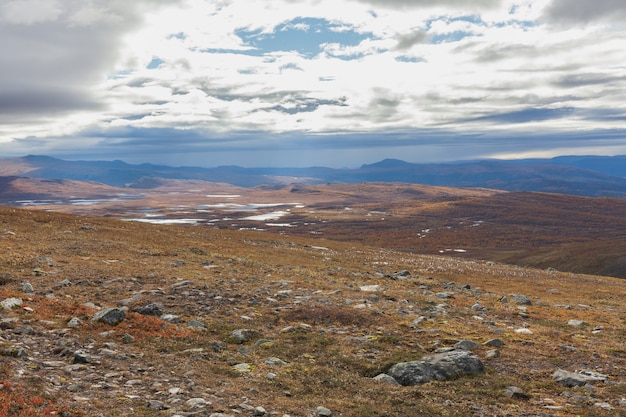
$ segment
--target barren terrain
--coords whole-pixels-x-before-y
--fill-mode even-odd
[[[243,220],[241,212],[212,211],[199,215],[191,194],[169,190],[122,202],[0,209],[0,416],[224,416],[228,415],[325,416],[605,416],[626,415],[626,322],[626,280],[514,266],[491,261],[415,253],[404,250],[390,231],[411,224],[424,241],[458,222],[439,213],[455,213],[457,201],[505,198],[507,194],[486,190],[459,190],[379,185],[378,195],[338,185],[332,193],[300,188],[273,190],[257,189],[254,197],[236,197],[241,190],[202,191],[206,201],[235,201],[239,204],[283,204],[279,206],[250,207],[248,216],[280,211],[287,212],[278,220]],[[411,361],[453,349],[469,349],[484,365],[484,372],[410,387],[372,379],[399,362]],[[167,218],[202,217],[202,221],[184,225],[148,224],[90,215],[111,212],[117,217],[138,218],[143,208]],[[583,386],[567,386],[554,379],[558,369],[599,377]],[[468,215],[456,231],[488,229],[496,214]],[[98,319],[98,314],[113,311],[122,316],[119,323]],[[604,227],[600,219],[613,219],[608,208],[590,229]],[[519,219],[520,226],[550,229],[550,220],[536,226]],[[82,215],[46,212],[51,208],[82,211]],[[448,248],[472,250],[461,240]],[[388,223],[408,212],[411,221]],[[557,205],[558,197],[546,195],[544,200]],[[295,226],[269,226],[269,222],[289,223]],[[259,199],[266,191],[272,201]]]

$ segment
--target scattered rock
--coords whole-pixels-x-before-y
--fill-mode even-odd
[[[494,347],[503,347],[505,344],[503,340],[498,338],[494,338],[489,340],[484,343],[485,346]]]
[[[332,417],[332,411],[329,409],[325,407],[319,406],[316,410],[316,416],[319,417]]]
[[[210,402],[202,398],[191,398],[185,402],[185,405],[190,408],[201,408],[211,404]]]
[[[529,335],[533,333],[532,332],[530,329],[526,328],[517,328],[519,329],[515,329],[515,333],[520,334],[525,334]]]
[[[468,351],[472,351],[477,349],[481,347],[478,343],[468,340],[464,340],[457,342],[454,346],[455,349],[458,349]]]
[[[577,327],[581,326],[586,323],[582,320],[572,319],[568,321],[568,325],[573,327]]]
[[[73,357],[73,363],[78,364],[86,364],[91,362],[91,359],[89,355],[88,355],[84,352],[80,350],[78,350],[74,352]]]
[[[267,365],[280,366],[285,366],[289,365],[288,363],[278,358],[274,357],[270,357],[265,360],[265,364]]]
[[[389,375],[384,373],[383,373],[374,377],[373,379],[378,381],[383,382],[394,385],[399,385],[399,382]]]
[[[554,372],[552,376],[557,382],[569,387],[582,386],[588,384],[592,384],[596,382],[605,382],[608,378],[607,376],[596,372],[585,370],[574,372],[567,371],[562,369],[558,369],[558,370]]]
[[[232,340],[236,343],[240,344],[260,338],[261,336],[259,332],[255,330],[249,329],[237,329],[231,332],[231,336]]]
[[[0,302],[0,306],[4,309],[6,310],[10,310],[14,308],[22,305],[23,301],[21,298],[8,298]]]
[[[25,293],[33,293],[34,291],[34,289],[31,283],[29,282],[25,282],[23,283],[22,284],[22,291]]]
[[[441,381],[455,379],[464,375],[479,374],[484,373],[484,366],[481,361],[469,352],[462,350],[454,350],[452,351],[426,356],[422,360],[409,362],[399,363],[392,366],[387,373],[402,385],[406,386],[423,384],[435,380]]]
[[[241,374],[250,372],[252,369],[252,365],[248,363],[241,363],[239,364],[233,365],[232,369],[236,372]]]
[[[97,321],[113,326],[117,325],[124,321],[126,317],[126,313],[122,310],[117,308],[106,308],[99,311],[93,316],[93,320]]]
[[[359,287],[361,292],[377,292],[381,291],[381,289],[380,285],[364,285]]]
[[[523,392],[524,391],[520,388],[515,386],[510,386],[505,389],[505,394],[509,397],[514,399],[529,400],[530,396]]]
[[[511,294],[510,296],[515,303],[519,305],[532,305],[531,301],[527,296],[519,294]]]
[[[161,401],[155,400],[150,400],[148,403],[148,408],[159,411],[162,410],[168,410],[170,407]]]
[[[153,303],[146,305],[136,310],[139,314],[151,316],[159,316],[163,315],[163,311],[164,307],[162,303]]]
[[[498,349],[494,349],[487,351],[485,357],[488,359],[494,359],[500,356],[500,353]]]

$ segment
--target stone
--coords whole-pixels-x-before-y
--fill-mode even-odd
[[[34,289],[31,283],[29,282],[25,282],[23,283],[22,284],[22,291],[25,293],[33,293],[34,291]]]
[[[481,346],[477,343],[472,341],[467,340],[464,340],[457,342],[454,346],[455,349],[465,350],[466,351],[470,351],[478,349]]]
[[[242,344],[249,341],[260,338],[260,334],[258,331],[250,329],[236,329],[231,333],[231,337],[235,343]]]
[[[160,317],[161,320],[176,324],[182,322],[182,320],[179,316],[172,314],[165,314],[161,316]]]
[[[104,308],[96,313],[93,317],[93,321],[97,321],[113,326],[117,325],[124,321],[126,317],[126,313],[122,310],[117,308]]]
[[[575,319],[572,319],[568,321],[568,325],[574,327],[578,327],[583,325],[584,323],[584,321]]]
[[[0,302],[0,306],[4,309],[6,310],[10,310],[14,308],[22,305],[23,301],[21,298],[8,298]]]
[[[487,351],[485,357],[488,359],[494,359],[500,356],[500,353],[498,349],[494,349]]]
[[[468,351],[460,350],[452,350],[452,351],[426,356],[420,360],[416,361],[399,363],[392,366],[387,373],[403,386],[420,385],[434,380],[441,381],[456,379],[464,375],[484,374],[484,366],[482,362]]]
[[[211,404],[210,402],[202,398],[191,398],[185,402],[185,405],[190,408],[199,408],[204,407]]]
[[[288,363],[284,361],[279,358],[274,357],[270,357],[265,360],[265,364],[267,365],[280,366],[285,366],[289,365]]]
[[[498,338],[494,338],[489,340],[484,343],[485,346],[494,347],[503,347],[505,344],[503,340]]]
[[[167,409],[171,408],[161,401],[155,400],[150,400],[148,403],[148,408],[155,410],[169,410]]]
[[[519,294],[510,294],[511,298],[516,304],[521,305],[532,305],[531,301],[527,296]]]
[[[359,287],[361,292],[379,292],[381,289],[380,285],[364,285]]]
[[[399,385],[399,382],[389,375],[384,373],[383,373],[374,377],[373,379],[377,381],[383,382],[394,385]]]
[[[163,309],[164,307],[162,303],[150,303],[138,309],[137,308],[137,313],[144,315],[153,316],[159,316],[163,315]]]
[[[515,333],[520,334],[525,334],[529,335],[533,333],[532,332],[530,329],[526,328],[517,328],[519,329],[515,329]]]
[[[68,321],[67,325],[70,327],[76,327],[80,326],[82,322],[81,321],[79,318],[75,317],[74,317]]]
[[[596,372],[584,370],[572,372],[561,369],[559,369],[553,373],[552,377],[557,382],[568,387],[583,386],[587,384],[592,384],[596,382],[605,382],[608,378],[607,376]]]
[[[88,355],[84,352],[80,350],[78,350],[74,352],[73,357],[73,363],[78,364],[86,364],[91,362],[90,356]]]
[[[332,411],[329,409],[325,407],[319,406],[316,410],[316,414],[314,414],[318,417],[332,417]]]
[[[599,403],[594,403],[594,406],[606,410],[612,410],[613,408],[609,403],[605,402],[597,402]]]
[[[514,399],[529,400],[530,396],[524,393],[522,389],[518,387],[514,386],[510,386],[505,389],[505,394],[509,397]]]
[[[239,364],[233,365],[232,368],[234,371],[241,374],[250,372],[252,370],[252,366],[248,363],[241,363]]]
[[[267,413],[265,409],[263,407],[259,406],[257,407],[255,407],[253,411],[253,415],[256,416],[260,417],[265,415]]]

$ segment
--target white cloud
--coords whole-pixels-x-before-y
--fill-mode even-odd
[[[97,131],[109,151],[122,142],[115,135],[124,133],[125,137],[156,129],[195,133],[180,140],[179,147],[204,136],[208,146],[219,136],[251,132],[246,141],[232,141],[232,146],[262,147],[263,133],[289,135],[294,142],[306,134],[333,135],[353,132],[379,134],[440,129],[447,134],[515,134],[534,131],[552,132],[626,128],[624,33],[617,27],[585,25],[584,14],[601,21],[618,19],[625,7],[606,0],[599,0],[597,10],[586,12],[585,1],[567,11],[564,0],[442,1],[322,0],[310,1],[270,0],[262,2],[193,0],[167,1],[80,0],[50,1],[37,12],[6,13],[7,6],[16,7],[38,0],[14,0],[0,8],[2,19],[12,15],[12,25],[0,25],[0,35],[13,51],[0,53],[0,140],[10,145],[15,138],[50,139],[50,148]],[[552,24],[568,20],[570,27]]]

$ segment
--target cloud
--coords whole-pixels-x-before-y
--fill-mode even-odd
[[[422,156],[449,158],[444,148],[459,145],[469,156],[472,142],[484,153],[490,144],[512,154],[515,140],[540,131],[560,142],[562,132],[603,132],[624,129],[626,74],[623,59],[623,30],[617,25],[584,25],[586,14],[598,22],[618,23],[624,9],[620,4],[599,0],[597,10],[588,10],[587,2],[552,0],[267,0],[262,2],[199,0],[7,0],[0,5],[0,146],[3,154],[29,148],[65,155],[80,150],[81,155],[111,154],[115,159],[132,154],[168,157],[174,150],[180,159],[217,151],[234,160],[237,150],[270,156],[274,148],[289,162],[288,152],[319,149],[316,155],[335,158],[333,146],[359,155]],[[549,143],[529,142],[544,149]]]
[[[596,0],[592,1],[582,0],[553,0],[546,10],[546,16],[551,20],[560,23],[587,23],[597,21],[623,22],[626,17],[626,3],[621,0]]]

